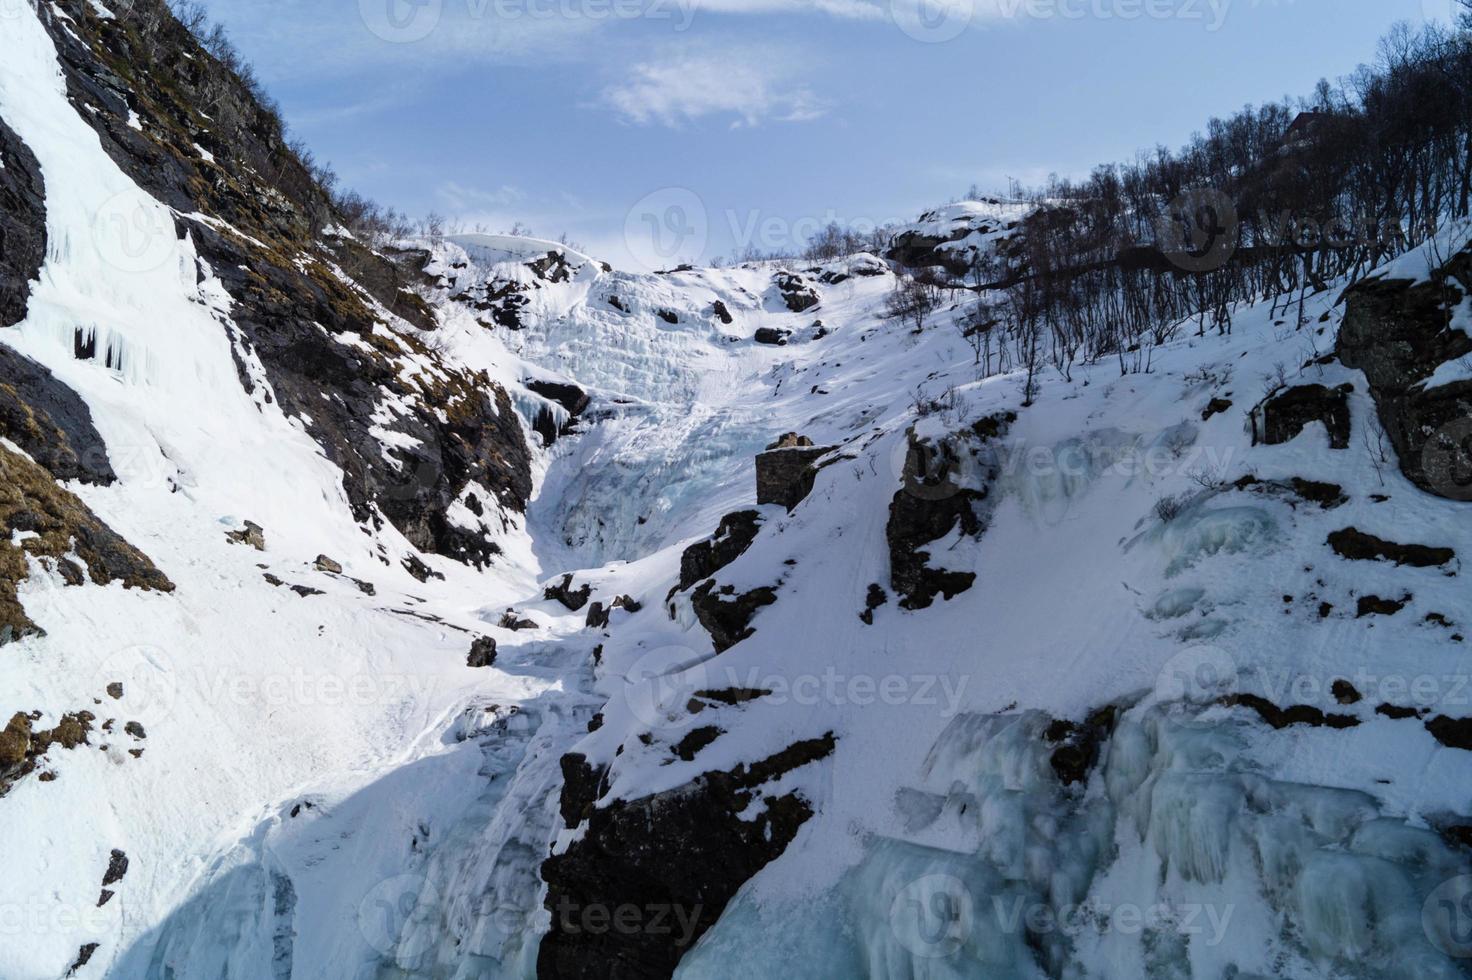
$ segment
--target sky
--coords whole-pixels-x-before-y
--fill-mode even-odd
[[[1004,193],[1011,180],[1036,183],[1053,173],[1074,177],[1157,145],[1180,146],[1214,116],[1269,100],[1310,95],[1320,77],[1336,78],[1375,58],[1377,42],[1396,22],[1446,18],[1452,0],[204,0],[281,104],[290,131],[336,168],[344,185],[414,216],[436,211],[469,230],[507,231],[517,224],[543,238],[566,238],[620,267],[639,270],[732,257],[746,248],[790,252],[829,219],[859,227],[905,219],[965,195],[972,186]]]

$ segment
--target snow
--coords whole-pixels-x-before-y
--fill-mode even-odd
[[[532,509],[484,572],[428,557],[446,581],[421,584],[380,556],[413,553],[391,528],[370,534],[352,520],[337,470],[269,393],[265,368],[239,346],[228,295],[195,253],[188,229],[208,216],[173,214],[125,178],[65,98],[51,43],[27,7],[7,22],[0,111],[35,153],[46,176],[49,252],[26,319],[0,340],[46,365],[89,404],[121,480],[111,488],[69,487],[173,579],[174,595],[67,586],[40,568],[21,590],[26,610],[49,634],[8,647],[0,661],[0,708],[42,711],[42,726],[77,708],[145,724],[147,740],[50,753],[55,782],[23,781],[0,804],[0,839],[10,841],[0,905],[46,921],[0,946],[0,977],[61,976],[84,941],[103,945],[79,977],[532,977],[538,937],[548,926],[538,868],[550,849],[571,843],[556,811],[563,753],[615,763],[605,800],[658,793],[833,731],[835,756],[783,777],[816,811],[787,852],[755,877],[682,965],[680,976],[1330,976],[1351,957],[1374,976],[1458,976],[1423,925],[1425,896],[1463,869],[1432,827],[1466,810],[1472,755],[1438,745],[1420,723],[1375,715],[1381,701],[1466,717],[1465,648],[1450,638],[1472,614],[1459,575],[1338,559],[1322,543],[1341,527],[1472,553],[1464,506],[1424,495],[1358,445],[1334,452],[1318,429],[1281,446],[1253,447],[1244,419],[1279,362],[1301,364],[1305,335],[1274,322],[1265,305],[1238,310],[1232,336],[1184,337],[1155,354],[1153,374],[1121,376],[1109,362],[1045,377],[1035,406],[1023,410],[1019,377],[978,378],[956,322],[966,311],[959,293],[919,335],[882,318],[889,273],[820,286],[817,309],[789,313],[767,264],[646,276],[614,272],[557,242],[470,234],[431,244],[444,355],[505,385],[525,422],[549,404],[526,380],[574,381],[593,397],[577,431],[537,454]],[[977,574],[972,590],[914,613],[891,601],[860,622],[869,583],[889,584],[885,527],[911,434],[940,440],[981,416],[1020,413],[994,454],[1000,470],[980,540],[954,532],[932,547],[936,565]],[[756,614],[753,637],[718,656],[685,597],[665,608],[683,548],[756,499],[752,457],[788,430],[841,449],[795,512],[768,506],[756,544],[718,577],[740,588],[775,587],[779,601]],[[1064,793],[1049,768],[1051,719],[1081,720],[1113,703],[1120,721],[1089,784]],[[668,748],[711,717],[688,713],[689,693],[726,686],[773,692],[720,715],[725,733],[689,763]],[[1214,703],[1227,689],[1356,716],[1359,727],[1270,729],[1249,710]],[[1021,206],[970,201],[926,215],[920,229],[980,228],[957,245],[993,248]],[[603,604],[628,593],[644,605],[595,631],[541,590],[568,571]],[[525,286],[524,329],[486,328],[457,291],[491,282]],[[1351,499],[1335,510],[1227,485],[1245,476],[1338,482]],[[1332,364],[1305,369],[1304,382],[1349,384],[1356,428],[1375,412],[1360,374]],[[1336,291],[1309,298],[1306,319],[1322,349],[1343,312]],[[126,850],[132,868],[108,906],[94,904],[110,848]],[[1414,594],[1399,616],[1355,619],[1357,596]],[[497,666],[471,671],[464,656],[475,635],[498,639]],[[246,519],[266,528],[265,553],[225,540]],[[561,251],[572,275],[553,283],[528,264]],[[396,408],[385,400],[374,417],[386,449],[411,448],[384,427]],[[786,348],[755,343],[762,325],[794,331]],[[508,607],[539,627],[516,634],[495,625]],[[1345,676],[1365,699],[1340,706],[1330,685]],[[267,583],[265,573],[324,593],[305,597]],[[915,405],[945,397],[953,407],[920,418]],[[319,553],[343,563],[344,577],[315,570]],[[241,356],[257,396],[240,386],[233,357]],[[1056,921],[1029,934],[1018,914]],[[1213,396],[1235,407],[1201,421]],[[1155,506],[1167,496],[1182,502],[1168,521]],[[78,329],[98,356],[74,357]],[[1416,276],[1409,257],[1383,274]],[[388,338],[413,329],[384,315]]]

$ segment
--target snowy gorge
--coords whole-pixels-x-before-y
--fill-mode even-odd
[[[1187,326],[1153,351],[1149,371],[1123,373],[1112,359],[1041,374],[1031,400],[1017,369],[981,377],[965,331],[972,291],[949,287],[921,330],[893,317],[894,254],[627,273],[559,242],[479,233],[375,243],[307,216],[312,194],[258,165],[230,170],[165,112],[165,92],[111,67],[127,28],[112,0],[39,0],[0,22],[0,201],[38,183],[39,213],[7,203],[4,263],[24,261],[22,227],[44,245],[33,269],[1,267],[0,380],[0,513],[7,534],[1,570],[0,705],[0,977],[255,980],[561,977],[812,978],[1464,977],[1472,954],[1472,689],[1466,683],[1472,613],[1463,564],[1472,546],[1463,460],[1405,463],[1372,438],[1387,390],[1368,340],[1354,366],[1338,355],[1340,324],[1368,309],[1342,281],[1285,306],[1242,303],[1228,335]],[[904,248],[992,260],[1003,278],[1027,206],[978,200],[933,211],[909,228]],[[1451,354],[1395,397],[1441,390],[1466,416],[1472,276],[1447,327]],[[1468,257],[1466,226],[1370,275],[1370,283],[1419,284]],[[757,500],[758,456],[764,458],[796,505]]]

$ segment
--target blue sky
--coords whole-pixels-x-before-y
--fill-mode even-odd
[[[1310,94],[1319,77],[1337,77],[1374,58],[1377,40],[1398,20],[1420,21],[1444,13],[1451,0],[205,0],[281,102],[289,127],[338,170],[346,184],[415,216],[432,210],[501,232],[518,221],[543,238],[566,234],[600,256],[627,267],[732,255],[744,244],[781,249],[827,218],[858,224],[906,218],[963,194],[971,184],[1002,190],[1010,177],[1033,182],[1052,172],[1073,176],[1161,143],[1177,147],[1210,118],[1262,100]],[[650,223],[688,232],[678,255],[651,252]]]

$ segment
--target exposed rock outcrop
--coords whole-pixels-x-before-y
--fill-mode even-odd
[[[819,305],[820,298],[814,286],[802,276],[792,273],[782,272],[777,274],[774,280],[788,310],[794,313],[802,313]]]
[[[761,608],[775,603],[778,597],[774,588],[764,586],[739,595],[732,585],[717,587],[715,580],[708,580],[692,593],[691,602],[697,617],[710,634],[717,653],[723,652],[752,635],[756,631],[748,625]]]
[[[467,657],[467,666],[475,669],[490,667],[495,664],[497,655],[497,644],[494,638],[488,637],[478,637],[473,641]]]
[[[1349,560],[1384,561],[1421,568],[1439,567],[1450,564],[1456,557],[1455,551],[1449,548],[1420,545],[1404,545],[1382,539],[1351,527],[1330,534],[1327,543],[1340,556]]]
[[[1472,381],[1458,381],[1428,389],[1423,386],[1444,363],[1472,354],[1472,335],[1448,327],[1448,314],[1472,288],[1472,248],[1461,251],[1423,283],[1382,278],[1363,281],[1347,291],[1337,351],[1344,365],[1364,371],[1381,421],[1407,479],[1429,493],[1455,500],[1472,501]]]
[[[25,318],[31,283],[37,278],[45,256],[46,238],[44,181],[36,158],[10,127],[0,118],[0,328],[14,325]]]
[[[709,577],[735,560],[749,548],[755,539],[762,523],[761,512],[751,510],[737,512],[724,516],[713,537],[690,546],[682,553],[678,591],[683,591]]]
[[[104,17],[86,0],[59,0],[57,13],[43,6],[42,19],[56,44],[69,99],[96,132],[103,149],[139,186],[181,214],[208,214],[219,222],[190,222],[186,231],[234,301],[231,315],[242,331],[238,342],[259,357],[284,412],[313,420],[307,430],[344,474],[344,487],[356,520],[375,527],[385,516],[416,548],[479,566],[499,551],[493,540],[503,529],[490,517],[472,529],[448,520],[447,514],[473,482],[495,495],[506,510],[521,513],[531,492],[530,456],[507,394],[486,375],[452,367],[412,332],[381,327],[395,315],[431,327],[424,304],[404,291],[413,274],[382,255],[339,237],[326,245],[320,231],[337,221],[328,195],[285,144],[279,117],[258,103],[243,83],[203,49],[160,0],[132,0],[129,17]],[[412,450],[386,446],[373,429],[382,423]],[[241,385],[253,393],[255,385],[241,366]]]
[[[832,447],[816,447],[809,438],[789,433],[756,457],[756,480],[758,505],[775,504],[783,506],[790,512],[811,492],[817,474],[816,461],[832,451]]]
[[[1331,449],[1348,449],[1350,440],[1351,419],[1347,395],[1353,390],[1349,385],[1332,389],[1316,384],[1294,387],[1272,394],[1254,409],[1251,415],[1254,444],[1278,445],[1296,438],[1306,426],[1315,421],[1323,423],[1328,432]]]
[[[975,538],[985,530],[983,505],[998,474],[998,460],[986,450],[988,442],[1004,436],[1012,417],[999,416],[979,421],[975,426],[935,441],[919,438],[911,431],[901,474],[902,487],[891,502],[886,534],[890,555],[891,585],[901,597],[900,606],[908,611],[929,608],[938,594],[949,600],[973,587],[976,574],[933,568],[929,545],[958,529],[962,535]]]
[[[108,486],[117,479],[104,443],[94,424],[90,409],[72,390],[57,380],[47,368],[0,344],[0,435],[11,440],[59,480]]]
[[[544,599],[558,601],[570,611],[578,611],[587,605],[592,593],[592,583],[584,583],[582,587],[577,589],[573,589],[574,575],[566,574],[556,583],[545,588],[544,593]]]
[[[562,853],[551,856],[541,868],[548,887],[544,906],[552,912],[551,931],[541,940],[537,975],[565,980],[631,980],[672,976],[682,957],[715,922],[740,886],[784,851],[813,812],[811,804],[795,791],[778,796],[763,788],[781,776],[831,756],[836,742],[832,734],[799,742],[769,758],[725,772],[708,773],[679,788],[637,800],[616,800],[604,806],[593,805],[606,775],[581,756],[565,756],[562,814],[569,826],[584,825],[581,835]],[[624,915],[633,928],[607,928],[613,915]]]
[[[542,438],[544,446],[549,446],[559,438],[570,433],[579,417],[586,411],[591,402],[591,397],[575,384],[531,379],[523,383],[528,390],[561,406],[568,414],[567,421],[559,425],[552,411],[543,408],[537,415],[533,427]]]
[[[171,592],[175,586],[144,556],[98,519],[82,501],[56,483],[50,473],[28,459],[0,445],[0,645],[41,631],[25,614],[17,598],[17,586],[29,576],[28,558],[52,567],[67,585],[80,585],[89,579],[98,585],[119,581],[126,587]]]

